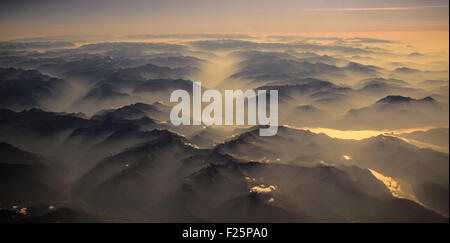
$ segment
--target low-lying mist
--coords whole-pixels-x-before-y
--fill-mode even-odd
[[[63,43],[55,42],[12,41],[0,46],[0,206],[2,222],[342,222],[448,222],[448,170],[449,88],[448,51],[441,52],[422,50],[401,42],[366,38],[247,37],[241,36],[169,36],[155,39],[150,36],[130,36],[115,40],[89,40],[73,39]],[[192,93],[193,82],[202,82],[203,89],[232,90],[278,90],[279,133],[271,137],[259,137],[258,126],[174,126],[170,121],[170,94],[179,88]]]

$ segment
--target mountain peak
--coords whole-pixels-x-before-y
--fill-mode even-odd
[[[410,97],[406,97],[398,95],[390,95],[377,101],[376,103],[387,103],[391,104],[396,103],[403,103],[416,101],[417,102],[436,102],[436,100],[429,96],[426,97],[422,99],[415,99]]]
[[[435,102],[437,101],[433,98],[429,96],[428,96],[424,98],[419,101],[430,102]]]
[[[377,101],[377,103],[393,103],[408,102],[412,101],[415,99],[408,97],[406,97],[398,95],[389,95]]]

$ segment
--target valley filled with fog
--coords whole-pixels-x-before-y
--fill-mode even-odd
[[[0,41],[0,221],[5,222],[449,222],[449,86],[448,51],[433,51],[418,48],[403,42],[371,38],[227,35],[215,34],[191,35],[133,35],[111,39],[63,37]],[[279,127],[276,136],[259,137],[259,126],[174,126],[170,121],[170,110],[176,104],[169,101],[171,92],[180,88],[192,93],[193,82],[202,82],[203,89],[232,90],[278,90]]]

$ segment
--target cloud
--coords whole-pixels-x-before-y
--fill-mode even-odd
[[[405,194],[400,185],[396,180],[391,177],[387,176],[385,176],[382,174],[376,171],[369,168],[369,171],[379,180],[387,187],[394,197],[402,198],[406,196],[403,194]]]
[[[421,10],[433,8],[447,8],[450,6],[446,5],[433,5],[429,6],[415,6],[395,7],[384,7],[364,8],[327,8],[307,9],[302,10],[305,11],[316,11],[320,12],[324,11],[331,11],[335,12],[346,11],[390,11],[411,10]]]
[[[272,192],[276,190],[277,189],[276,187],[272,185],[266,187],[263,185],[259,185],[261,186],[255,186],[250,189],[250,192],[254,193],[263,194],[267,194]]]
[[[290,50],[295,49],[305,51],[325,51],[342,53],[349,54],[369,54],[374,52],[368,49],[334,44],[332,45],[327,45],[315,44],[302,41],[291,43],[258,42],[238,40],[230,39],[224,40],[205,40],[195,41],[189,42],[190,45],[196,48],[208,50],[212,51],[229,50],[255,49],[266,50]]]
[[[128,39],[253,39],[257,37],[255,37],[250,35],[242,34],[142,34],[138,35],[129,35],[123,36],[123,38]]]
[[[44,49],[59,48],[63,48],[74,47],[75,45],[71,42],[64,41],[52,42],[48,41],[30,42],[11,42],[7,41],[9,42],[0,42],[0,49],[8,50],[13,49]]]
[[[360,43],[396,43],[398,42],[387,40],[375,38],[368,38],[356,37],[352,37],[354,38],[350,38],[344,39],[351,42]]]

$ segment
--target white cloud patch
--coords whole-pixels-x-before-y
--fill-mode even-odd
[[[250,192],[254,193],[263,194],[267,194],[272,192],[276,190],[277,190],[276,186],[271,185],[266,187],[264,186],[266,185],[261,185],[259,186],[255,186],[250,189]]]
[[[382,174],[374,170],[370,169],[368,170],[379,180],[387,187],[394,197],[403,198],[405,197],[404,193],[405,194],[400,185],[396,180],[391,177],[382,175]]]
[[[22,208],[17,212],[20,214],[27,215],[27,208]]]

